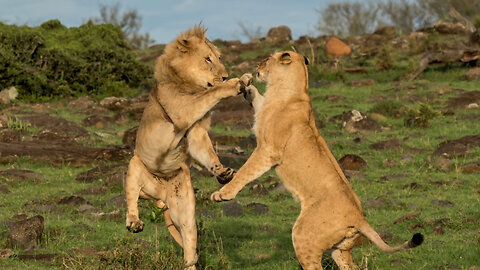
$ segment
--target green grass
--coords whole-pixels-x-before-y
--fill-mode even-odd
[[[445,91],[453,89],[478,90],[478,82],[464,81],[465,65],[433,65],[412,82],[402,81],[409,68],[408,59],[414,55],[396,53],[392,70],[377,72],[372,59],[355,60],[363,63],[369,74],[338,74],[325,66],[309,67],[317,70],[311,74],[311,80],[332,80],[332,85],[310,89],[312,104],[317,116],[323,119],[326,127],[319,129],[337,160],[346,154],[358,154],[367,161],[368,168],[363,170],[365,179],[351,179],[350,183],[364,205],[364,212],[371,225],[379,231],[390,232],[394,237],[388,242],[393,245],[401,244],[417,231],[425,235],[425,243],[418,248],[393,254],[386,254],[370,244],[355,249],[354,256],[358,264],[369,269],[451,269],[467,269],[471,266],[480,264],[480,189],[479,174],[463,174],[458,169],[462,164],[479,160],[480,148],[473,149],[472,154],[454,159],[454,169],[444,173],[434,166],[433,150],[443,141],[480,133],[477,119],[462,119],[465,115],[480,114],[478,110],[454,110],[454,114],[440,114],[428,120],[428,127],[405,127],[406,113],[393,114],[390,107],[419,108],[420,104],[427,104],[434,110],[445,112],[448,98],[456,96],[456,92]],[[53,253],[59,255],[52,261],[25,261],[15,258],[0,260],[1,269],[181,269],[182,251],[169,235],[164,223],[162,214],[150,201],[140,201],[140,216],[146,224],[145,230],[138,234],[131,234],[125,229],[124,210],[110,218],[100,218],[87,213],[80,213],[73,207],[58,205],[51,212],[34,211],[35,204],[55,205],[61,199],[85,188],[102,185],[106,186],[105,182],[81,183],[75,181],[76,175],[98,164],[76,168],[67,165],[59,167],[25,158],[19,158],[15,162],[0,164],[0,169],[28,169],[45,175],[39,183],[28,181],[6,185],[11,192],[0,196],[0,221],[11,220],[14,215],[22,213],[32,216],[39,214],[45,217],[45,231],[36,253]],[[228,217],[222,214],[221,203],[213,203],[208,199],[211,193],[221,188],[213,177],[203,177],[193,174],[193,182],[196,192],[198,235],[199,269],[299,269],[291,238],[291,231],[301,207],[287,191],[270,191],[266,196],[259,196],[247,186],[235,199],[244,207],[244,217]],[[383,114],[387,118],[380,121],[385,130],[377,132],[351,134],[341,129],[341,123],[333,118],[353,109],[366,113],[372,111]],[[120,132],[139,124],[131,121],[122,125],[111,125],[101,129],[87,127],[93,138],[82,143],[94,146],[104,146],[121,143]],[[105,195],[81,195],[100,212],[109,213],[116,210],[114,206],[106,206],[107,200],[123,192],[123,186],[108,186]],[[398,138],[406,146],[401,150],[376,151],[369,148],[372,143]],[[68,108],[62,99],[64,106],[55,107],[56,115],[80,124],[86,116]],[[215,126],[211,129],[219,135],[248,136],[251,130],[238,130],[225,126]],[[262,203],[269,207],[269,213],[256,215],[245,206],[251,202]],[[253,59],[276,49],[267,47],[241,54],[243,59]],[[376,85],[356,88],[347,84],[354,79],[375,79]],[[394,225],[395,220],[413,211],[419,211],[421,215]],[[435,222],[444,218],[450,219],[442,226],[444,234],[434,234]],[[4,247],[8,228],[0,224],[0,247]],[[270,174],[277,179],[272,170],[256,181],[268,187]],[[382,200],[388,205],[380,207],[370,207],[364,203],[370,200]],[[344,100],[333,102],[324,100],[324,95],[344,95]],[[446,200],[455,204],[449,207],[436,206],[432,200]],[[382,176],[406,173],[406,177],[380,181]],[[326,253],[323,260],[325,269],[336,269]],[[99,252],[97,256],[80,253],[75,249],[92,249]],[[11,123],[11,128],[25,130],[31,129],[20,122]],[[104,132],[113,135],[104,139],[92,134],[96,132]],[[212,211],[215,217],[201,215],[204,210]],[[412,152],[408,148],[424,149],[423,153]],[[415,189],[406,187],[413,182],[419,186]],[[387,166],[387,159],[393,161],[394,166]],[[24,254],[22,250],[14,250],[16,254]],[[262,92],[265,86],[258,84]]]

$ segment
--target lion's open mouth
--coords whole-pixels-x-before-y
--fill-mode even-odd
[[[213,87],[213,86],[209,81],[207,84],[208,87]]]

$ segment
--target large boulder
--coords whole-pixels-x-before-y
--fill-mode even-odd
[[[267,34],[266,40],[268,43],[275,44],[289,43],[292,39],[291,29],[287,26],[284,25],[276,27],[270,29]]]
[[[326,54],[331,57],[337,57],[341,56],[348,55],[352,52],[350,46],[345,43],[338,38],[336,37],[331,37],[326,43],[325,47],[326,51]]]

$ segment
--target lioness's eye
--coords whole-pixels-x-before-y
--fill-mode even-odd
[[[205,57],[205,59],[207,62],[212,63],[212,61],[210,57]]]

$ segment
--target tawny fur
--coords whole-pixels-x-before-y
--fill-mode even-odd
[[[288,51],[275,53],[259,64],[257,79],[267,82],[267,89],[264,96],[260,95],[255,87],[249,86],[246,90],[247,98],[252,104],[255,110],[255,123],[254,130],[257,141],[257,147],[247,161],[239,170],[231,182],[222,187],[219,191],[212,194],[211,199],[215,201],[231,200],[247,184],[273,167],[287,188],[301,201],[301,211],[292,231],[293,243],[297,257],[304,270],[322,269],[321,260],[323,253],[329,249],[333,249],[332,256],[340,269],[356,269],[352,256],[352,248],[358,243],[361,233],[385,252],[393,252],[419,245],[423,240],[423,235],[415,235],[413,239],[397,247],[389,247],[368,223],[363,215],[360,200],[354,192],[324,140],[319,134],[315,124],[308,88],[307,60],[297,53]]]
[[[158,207],[165,209],[164,214],[168,228],[176,242],[183,247],[186,269],[194,269],[197,261],[196,247],[197,233],[195,218],[195,197],[191,182],[189,169],[190,159],[194,159],[204,166],[222,182],[228,182],[233,176],[234,170],[222,166],[213,148],[207,132],[210,125],[210,109],[223,98],[238,95],[251,82],[252,76],[246,73],[241,79],[224,80],[229,76],[220,60],[220,52],[205,36],[205,30],[201,27],[195,27],[183,33],[166,47],[164,54],[157,59],[155,70],[156,87],[152,90],[149,101],[143,113],[137,134],[135,152],[129,164],[125,186],[126,200],[127,204],[126,225],[129,230],[136,232],[143,230],[144,224],[139,218],[137,203],[139,197],[155,200]]]

